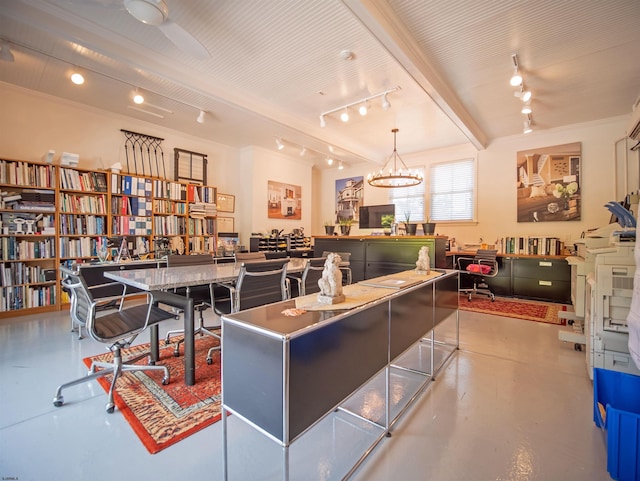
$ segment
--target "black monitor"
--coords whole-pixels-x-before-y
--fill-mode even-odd
[[[361,206],[359,209],[359,228],[363,229],[368,228],[372,229],[377,228],[390,227],[390,225],[384,225],[383,220],[389,216],[390,216],[390,222],[393,223],[395,218],[395,204],[386,204],[384,205]]]

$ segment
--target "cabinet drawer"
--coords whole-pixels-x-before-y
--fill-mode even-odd
[[[513,259],[512,264],[513,274],[514,278],[521,278],[538,279],[554,281],[565,281],[570,282],[570,266],[565,260],[559,259]]]
[[[570,303],[570,292],[571,286],[570,281],[563,281],[548,279],[514,278],[513,283],[513,294],[517,296],[562,302],[566,303]]]

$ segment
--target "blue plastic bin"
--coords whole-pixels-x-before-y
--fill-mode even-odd
[[[607,447],[607,470],[613,479],[621,481],[640,481],[640,376],[604,369],[594,368],[594,398],[593,417],[595,424],[604,430]],[[606,410],[604,421],[597,403],[602,403]]]

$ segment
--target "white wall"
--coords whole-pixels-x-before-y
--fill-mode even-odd
[[[617,140],[624,137],[628,117],[620,117],[550,130],[541,131],[496,140],[484,150],[476,152],[471,145],[463,145],[441,150],[410,154],[399,153],[409,167],[424,165],[428,169],[431,163],[477,157],[478,179],[478,207],[477,224],[441,224],[436,226],[436,233],[456,238],[458,245],[468,242],[477,243],[481,237],[488,243],[493,243],[498,237],[511,236],[556,236],[567,242],[577,239],[585,229],[599,227],[608,222],[611,213],[603,207],[609,200],[623,200],[614,198],[614,145]],[[533,148],[565,144],[580,141],[582,149],[581,178],[582,208],[580,221],[526,223],[518,223],[516,215],[516,152]],[[340,171],[333,169],[320,172],[318,182],[322,195],[319,206],[321,213],[318,222],[314,221],[313,230],[315,234],[323,233],[322,219],[331,219],[335,208],[335,180],[353,176],[368,175],[360,167]],[[364,205],[384,204],[388,202],[388,190],[365,185]],[[352,229],[352,233],[359,233],[358,229]],[[371,233],[370,229],[361,233]]]
[[[168,179],[173,179],[173,148],[179,148],[208,155],[208,184],[217,187],[219,192],[235,195],[235,212],[221,215],[234,217],[235,228],[241,235],[241,241],[248,249],[250,232],[266,232],[273,228],[284,229],[288,233],[294,228],[304,227],[307,234],[311,227],[312,183],[312,167],[283,155],[256,148],[237,149],[156,125],[6,84],[0,83],[0,104],[2,108],[0,119],[0,158],[41,162],[44,154],[51,149],[56,151],[54,163],[58,163],[59,156],[63,151],[77,153],[80,157],[78,168],[99,170],[108,168],[119,160],[126,169],[123,129],[165,139],[162,143]],[[296,184],[301,186],[303,199],[302,221],[267,219],[267,180]]]

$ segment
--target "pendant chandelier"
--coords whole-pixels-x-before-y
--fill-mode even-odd
[[[368,174],[367,181],[371,186],[385,188],[408,187],[414,186],[419,184],[424,180],[420,173],[412,171],[408,168],[397,152],[396,143],[396,135],[399,129],[395,128],[391,130],[394,136],[394,148],[392,153],[382,168],[379,171]]]

